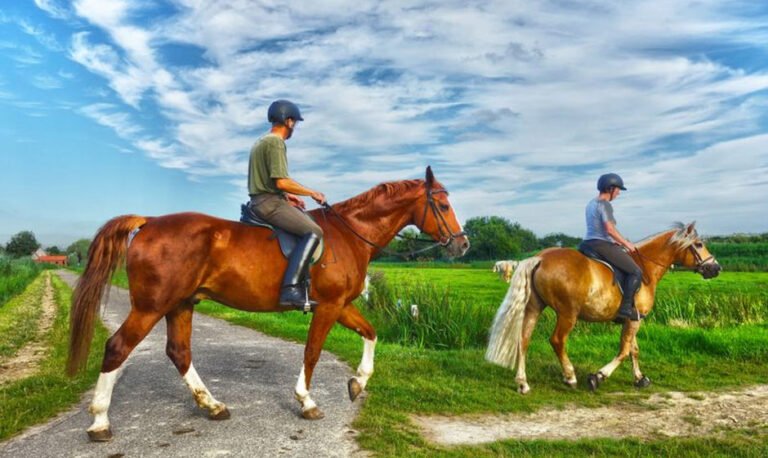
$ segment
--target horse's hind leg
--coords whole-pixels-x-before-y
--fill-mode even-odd
[[[526,307],[524,318],[521,343],[517,360],[517,367],[515,380],[518,386],[518,392],[522,394],[527,394],[530,390],[527,380],[526,369],[526,357],[533,331],[542,311],[544,307],[542,303],[533,294]]]
[[[338,320],[343,326],[356,332],[363,338],[363,355],[360,364],[357,369],[357,374],[348,381],[348,389],[350,400],[354,401],[365,388],[368,380],[372,374],[374,369],[374,352],[377,339],[375,331],[368,321],[362,316],[355,306],[351,304],[347,304],[342,310]]]
[[[108,339],[105,346],[105,352],[100,375],[97,382],[93,400],[90,406],[89,410],[94,417],[94,422],[87,430],[89,437],[92,441],[106,441],[111,439],[112,435],[108,415],[108,411],[111,401],[112,392],[118,376],[118,370],[133,349],[140,343],[159,320],[161,315],[155,312],[141,312],[133,308],[117,332]]]
[[[566,347],[568,336],[575,325],[577,317],[568,315],[564,313],[558,313],[556,325],[555,329],[550,339],[550,342],[561,363],[563,371],[563,382],[574,389],[577,384],[577,380],[574,368],[567,354]]]
[[[184,381],[191,391],[198,406],[207,410],[211,419],[218,420],[228,419],[230,414],[226,406],[213,397],[204,384],[195,369],[191,361],[191,340],[193,305],[187,301],[166,315],[167,329],[167,338],[166,353],[182,376]]]

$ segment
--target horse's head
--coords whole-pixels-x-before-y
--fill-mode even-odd
[[[709,251],[695,229],[695,221],[687,225],[681,225],[677,233],[673,236],[673,240],[679,241],[681,249],[676,253],[675,263],[690,268],[699,273],[706,279],[713,278],[719,274],[721,267],[714,257]]]
[[[448,192],[435,178],[430,167],[426,167],[425,190],[423,197],[418,199],[416,204],[413,208],[412,218],[418,228],[423,232],[429,235],[446,248],[451,256],[461,256],[465,254],[470,245],[468,238],[457,218],[448,198]]]

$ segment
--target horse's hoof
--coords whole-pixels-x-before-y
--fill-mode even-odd
[[[363,390],[362,386],[359,383],[356,378],[350,378],[348,382],[348,392],[350,400],[354,402],[355,400],[360,394]]]
[[[518,387],[518,393],[525,395],[529,393],[530,392],[530,388],[528,384],[520,384]]]
[[[575,390],[577,387],[577,381],[575,380],[569,381],[571,380],[564,379],[563,382],[566,386],[570,388]]]
[[[320,409],[316,407],[312,407],[311,409],[301,412],[304,419],[311,420],[319,420],[325,417],[324,413],[320,410]]]
[[[208,417],[212,420],[225,420],[230,419],[231,416],[229,411],[227,407],[224,407],[224,408],[214,413],[215,412],[210,412]]]
[[[589,374],[587,380],[590,391],[594,392],[599,386],[602,380],[601,379],[598,374]]]
[[[110,428],[106,428],[108,429],[92,431],[90,430],[87,431],[90,441],[95,442],[106,442],[111,441],[113,436]]]
[[[643,376],[642,378],[636,381],[635,380],[634,386],[638,388],[645,388],[651,385],[651,381],[647,376]]]

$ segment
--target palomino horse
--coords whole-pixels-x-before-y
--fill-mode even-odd
[[[168,332],[166,352],[190,389],[198,406],[207,410],[211,419],[228,419],[229,412],[225,405],[213,398],[192,365],[190,344],[193,307],[201,299],[210,299],[244,311],[277,312],[285,310],[278,305],[280,281],[287,264],[269,230],[195,213],[183,213],[157,217],[123,216],[112,219],[99,230],[90,248],[87,267],[74,292],[68,372],[72,374],[83,367],[92,339],[95,314],[106,285],[121,259],[125,258],[132,309],[119,330],[107,340],[101,371],[90,410],[95,418],[88,432],[91,439],[97,441],[109,440],[111,432],[107,414],[117,371],[129,354],[162,317],[166,318]],[[322,257],[311,269],[311,296],[319,302],[310,323],[303,364],[295,389],[305,419],[319,419],[324,415],[309,396],[311,376],[330,328],[337,322],[361,335],[364,343],[362,360],[354,377],[348,383],[350,399],[354,400],[364,389],[373,369],[376,332],[351,302],[362,292],[368,263],[405,226],[413,224],[446,248],[451,255],[462,256],[470,245],[449,202],[447,192],[427,167],[426,179],[383,183],[362,194],[324,210],[309,212],[323,228],[326,248]]]
[[[496,262],[492,270],[498,273],[500,279],[502,279],[508,283],[510,282],[513,274],[519,263],[519,261],[511,260],[507,260],[505,261],[500,261]]]
[[[486,356],[488,361],[510,368],[517,364],[516,380],[519,392],[524,394],[530,391],[525,372],[525,357],[534,327],[545,306],[553,307],[557,316],[556,326],[550,342],[562,365],[564,382],[574,388],[577,383],[575,372],[566,352],[567,337],[579,319],[594,322],[611,321],[617,313],[622,295],[617,286],[613,285],[613,274],[604,264],[590,259],[573,249],[551,248],[519,263],[505,298],[495,316]],[[656,285],[673,263],[692,268],[706,278],[718,276],[720,266],[704,245],[692,223],[650,237],[637,245],[638,253],[635,257],[644,274],[644,281],[636,296],[636,306],[642,314],[648,314],[653,307]],[[614,371],[625,358],[631,354],[636,387],[646,387],[651,381],[641,373],[638,361],[639,351],[636,336],[641,321],[624,321],[618,354],[611,362],[589,377],[589,386],[593,390]]]

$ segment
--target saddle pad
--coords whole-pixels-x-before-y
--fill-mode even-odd
[[[284,257],[289,258],[300,238],[292,233],[286,231],[267,222],[262,219],[252,210],[248,204],[241,204],[241,215],[240,222],[249,225],[266,228],[274,232],[271,238],[277,238],[282,253]],[[321,258],[324,251],[324,240],[321,240],[313,254],[311,262],[314,264]]]

